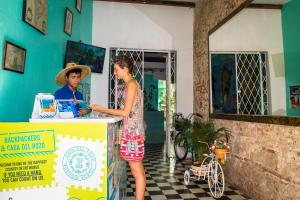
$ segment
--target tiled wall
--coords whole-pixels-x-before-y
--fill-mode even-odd
[[[227,163],[225,168],[226,180],[241,189],[255,199],[300,199],[300,127],[295,127],[258,123],[243,122],[226,120],[215,120],[217,127],[226,127],[232,131],[232,159]],[[208,118],[209,110],[209,78],[208,55],[208,31],[233,12],[242,4],[247,0],[199,0],[195,9],[194,34],[194,111],[199,112]]]

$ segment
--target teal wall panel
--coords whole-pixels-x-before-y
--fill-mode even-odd
[[[26,61],[24,74],[22,74],[0,69],[0,121],[10,122],[21,121],[28,121],[31,115],[35,94],[41,92],[54,93],[59,87],[54,80],[56,73],[63,68],[64,57],[67,40],[80,41],[91,44],[92,40],[92,22],[93,4],[92,0],[83,0],[81,14],[76,10],[75,5],[76,0],[48,0],[48,14],[47,33],[44,35],[26,23],[22,21],[23,0],[2,0],[0,3],[0,57],[2,63],[4,46],[5,41],[9,41],[18,45],[26,49]],[[70,36],[64,33],[64,17],[66,6],[73,12],[73,22],[72,35]]]
[[[293,0],[283,6],[282,13],[283,35],[284,47],[285,69],[286,88],[287,116],[300,116],[300,109],[290,109],[290,103],[289,86],[300,85],[300,0]]]
[[[146,136],[146,143],[149,144],[156,144],[160,143],[160,144],[164,143],[165,138],[164,125],[164,113],[161,111],[144,111],[144,120],[146,124],[146,128],[145,132]]]
[[[144,120],[146,124],[146,128],[145,132],[146,136],[146,143],[150,144],[157,143],[164,143],[165,134],[164,129],[164,113],[160,111],[156,111],[158,110],[158,80],[153,77],[153,75],[145,75],[144,78],[144,110],[145,108],[144,115]]]

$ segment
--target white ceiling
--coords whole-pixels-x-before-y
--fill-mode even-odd
[[[292,0],[255,0],[251,3],[260,4],[277,4],[282,5]]]

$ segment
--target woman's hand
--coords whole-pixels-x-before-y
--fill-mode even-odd
[[[87,114],[91,112],[93,110],[89,109],[82,109],[80,108],[78,112],[78,114],[79,116]]]
[[[104,112],[104,111],[106,108],[102,106],[97,104],[92,104],[94,105],[91,105],[92,110],[99,112]]]

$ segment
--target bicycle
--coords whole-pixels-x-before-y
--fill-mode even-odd
[[[216,155],[209,147],[208,143],[202,141],[198,141],[199,143],[206,144],[209,150],[209,154],[203,154],[205,157],[201,163],[201,165],[199,166],[192,165],[190,168],[185,171],[184,176],[184,185],[188,185],[191,178],[195,179],[196,180],[200,180],[202,177],[202,180],[207,180],[211,195],[216,198],[221,198],[224,192],[225,182],[224,173],[220,163],[219,164],[219,159]],[[225,153],[225,161],[226,159],[227,155]],[[191,177],[191,172],[194,176]]]
[[[174,145],[175,155],[178,161],[182,161],[186,158],[188,153],[191,152],[192,154],[192,161],[194,161],[195,155],[195,153],[192,147],[191,142],[187,136],[187,135],[189,131],[192,127],[192,123],[194,119],[194,117],[202,118],[202,115],[198,113],[192,113],[190,114],[185,118],[182,113],[176,113],[174,114],[175,128],[175,133],[176,133],[174,141]]]

